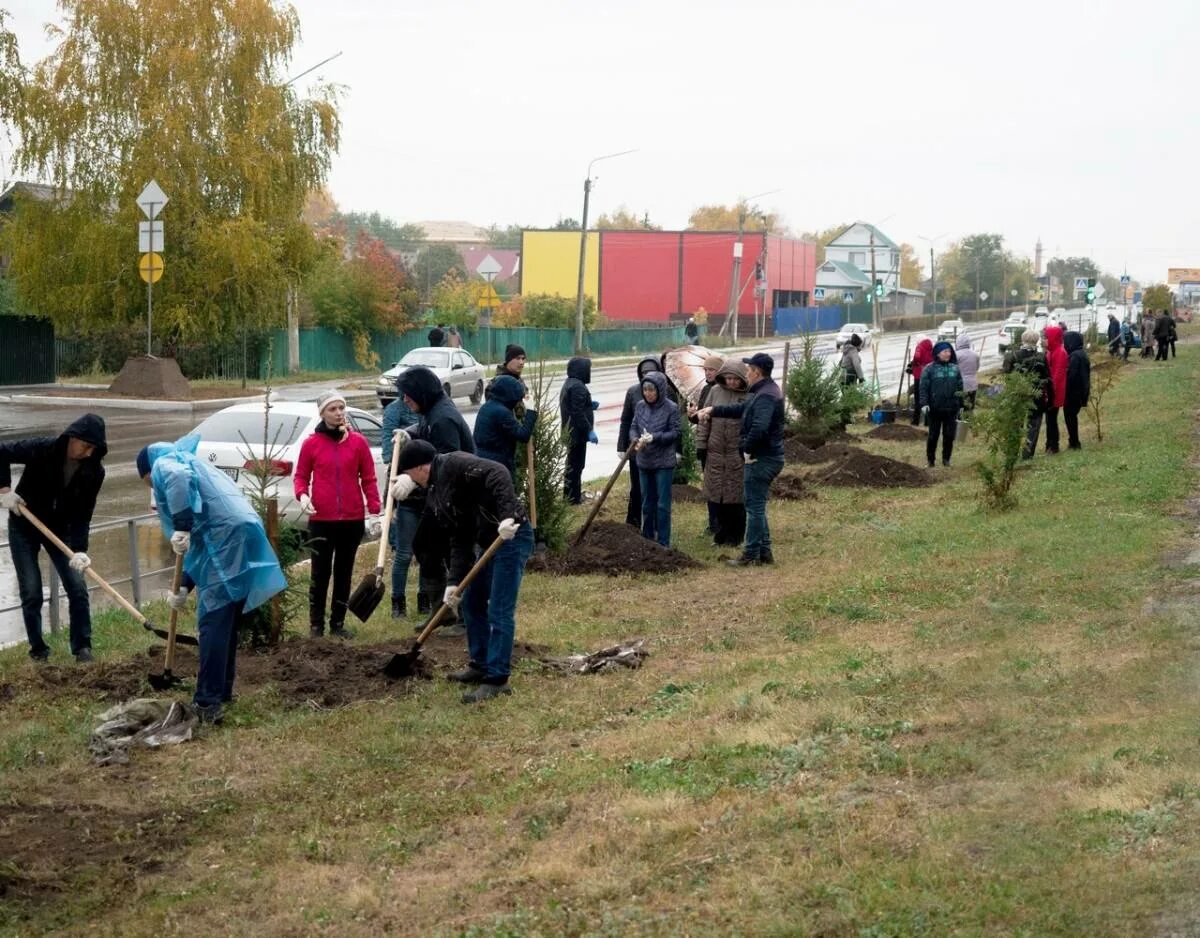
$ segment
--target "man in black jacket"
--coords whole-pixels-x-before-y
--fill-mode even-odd
[[[593,401],[587,386],[590,382],[591,372],[591,360],[584,357],[573,357],[568,361],[567,375],[560,392],[560,412],[563,430],[568,434],[567,444],[568,448],[564,484],[564,494],[569,503],[577,505],[582,501],[581,479],[586,460],[586,445],[599,443],[594,428],[594,411],[600,405]]]
[[[1063,337],[1064,348],[1068,353],[1068,360],[1064,409],[1064,418],[1068,434],[1069,449],[1081,449],[1078,430],[1078,413],[1087,405],[1090,395],[1090,361],[1084,346],[1083,336],[1078,331],[1067,331]]]
[[[729,563],[735,566],[742,566],[774,563],[766,508],[771,483],[784,466],[783,432],[785,417],[782,391],[772,379],[773,358],[765,353],[757,353],[751,357],[741,359],[747,365],[750,395],[744,403],[705,408],[697,413],[698,419],[707,420],[713,417],[741,419],[740,449],[745,463],[743,479],[747,521],[744,554]]]
[[[1174,320],[1166,309],[1160,311],[1153,324],[1153,337],[1157,346],[1155,361],[1166,361],[1168,357],[1168,352],[1172,336],[1175,332]]]
[[[455,609],[461,603],[467,626],[470,661],[466,669],[449,675],[452,681],[479,686],[462,697],[464,703],[477,703],[512,692],[508,686],[515,625],[515,610],[525,565],[533,549],[534,536],[525,511],[516,495],[509,472],[497,462],[464,453],[438,454],[424,441],[414,441],[400,453],[398,486],[401,494],[419,487],[426,491],[425,520],[433,523],[421,525],[427,550],[442,552],[450,570],[442,601]],[[498,536],[504,543],[462,594],[458,586],[476,561]]]
[[[439,323],[432,328],[427,335],[427,340],[430,347],[443,347],[446,342],[446,335],[443,324]]]
[[[9,510],[8,533],[29,644],[29,656],[36,661],[45,661],[50,651],[42,636],[41,609],[43,602],[42,581],[38,560],[39,550],[44,546],[64,586],[69,601],[70,649],[79,663],[92,661],[90,607],[84,572],[92,563],[87,554],[90,523],[105,474],[102,461],[107,452],[104,420],[90,413],[72,423],[59,437],[31,438],[0,445],[0,506]],[[20,516],[23,505],[76,553],[70,558],[45,538],[28,520]],[[12,492],[10,467],[14,463],[25,465],[20,481]]]

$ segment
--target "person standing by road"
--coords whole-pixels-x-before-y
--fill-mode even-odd
[[[1144,358],[1150,357],[1153,353],[1154,346],[1155,318],[1152,310],[1146,309],[1143,313],[1140,325],[1141,351],[1141,357]]]
[[[679,407],[667,397],[667,377],[660,371],[651,371],[641,380],[641,400],[637,403],[630,433],[637,439],[638,449],[636,455],[642,495],[642,536],[665,546],[670,546],[672,504],[672,483],[676,465],[675,446],[680,433]]]
[[[1040,336],[1037,330],[1031,328],[1025,330],[1021,337],[1021,347],[1017,350],[1010,370],[1029,376],[1034,386],[1034,398],[1031,404],[1028,420],[1026,444],[1022,455],[1024,459],[1031,459],[1036,452],[1043,417],[1050,400],[1051,384],[1048,366],[1044,355],[1037,351]]]
[[[1174,322],[1167,310],[1163,309],[1155,319],[1153,325],[1153,338],[1157,345],[1155,361],[1166,361],[1168,357],[1168,352],[1172,334],[1174,330]]]
[[[969,412],[975,409],[978,384],[979,354],[972,349],[969,336],[964,332],[956,336],[955,347],[955,357],[963,382],[963,409]]]
[[[1119,322],[1114,314],[1109,313],[1107,329],[1108,349],[1110,356],[1117,357],[1121,337],[1123,332],[1123,323]]]
[[[456,326],[451,326],[447,332],[446,341],[447,348],[462,348],[462,338]]]
[[[750,396],[742,403],[708,407],[699,412],[700,419],[725,418],[741,418],[739,449],[743,458],[743,485],[747,519],[746,537],[742,555],[729,563],[735,567],[774,563],[767,511],[770,485],[784,466],[783,429],[785,420],[783,394],[777,383],[772,380],[773,360],[770,355],[761,352],[741,361],[748,365],[747,374]]]
[[[1046,351],[1045,355],[1051,383],[1050,398],[1046,411],[1046,453],[1056,455],[1059,451],[1060,439],[1058,419],[1060,411],[1065,403],[1068,358],[1068,354],[1063,347],[1063,327],[1059,325],[1048,325],[1044,331]]]
[[[578,505],[582,502],[582,475],[586,460],[586,445],[599,443],[594,428],[594,412],[600,404],[594,401],[587,386],[591,377],[591,359],[584,357],[572,357],[567,363],[567,377],[561,388],[559,402],[562,427],[567,435],[567,456],[564,483],[564,495],[569,504]]]
[[[1068,354],[1068,360],[1064,409],[1064,419],[1068,436],[1068,448],[1076,450],[1081,449],[1078,428],[1078,413],[1087,405],[1090,395],[1090,361],[1085,349],[1082,335],[1076,331],[1068,331],[1064,336],[1064,347]]]
[[[535,410],[523,408],[523,416],[518,420],[514,409],[520,405],[524,395],[524,389],[520,381],[510,375],[503,375],[493,380],[491,397],[482,407],[477,415],[473,434],[476,455],[498,462],[508,470],[515,483],[516,475],[516,447],[532,437],[538,414]]]
[[[912,410],[912,425],[918,425],[920,418],[919,391],[919,385],[921,374],[924,368],[933,361],[933,341],[927,338],[922,338],[917,345],[913,356],[906,369],[911,376],[910,391]]]
[[[841,367],[843,371],[845,384],[855,384],[864,382],[864,377],[859,350],[862,345],[862,338],[855,332],[843,346],[842,350]]]
[[[323,637],[325,629],[326,601],[332,576],[332,600],[329,616],[330,634],[340,638],[352,638],[345,622],[355,559],[364,536],[381,536],[381,525],[378,517],[381,506],[380,491],[373,456],[365,437],[348,427],[345,398],[334,390],[319,395],[316,405],[320,419],[314,432],[302,443],[294,476],[294,491],[302,512],[309,516],[308,522],[312,560],[309,599],[310,637]]]
[[[508,344],[505,350],[503,363],[496,367],[495,375],[485,388],[485,400],[490,399],[493,387],[497,378],[507,375],[514,378],[522,384],[522,398],[529,392],[523,378],[523,370],[527,362],[527,357],[524,348],[515,344]],[[515,413],[518,419],[522,419],[524,410],[524,404],[518,404]]]
[[[942,441],[942,464],[945,468],[950,466],[958,416],[962,409],[964,384],[960,370],[954,359],[954,349],[949,342],[942,341],[933,346],[934,361],[923,368],[919,388],[919,402],[922,414],[927,418],[928,430],[926,452],[929,469],[934,467],[940,433]]]
[[[412,559],[412,546],[423,507],[420,500],[411,499],[404,502],[394,502],[391,528],[388,534],[393,551],[391,577],[391,617],[396,620],[407,616],[406,586]],[[409,438],[408,430],[418,423],[418,415],[410,409],[398,391],[399,396],[384,408],[381,438],[381,462],[390,469],[394,445],[403,445]],[[400,429],[406,432],[398,435]]]
[[[160,524],[176,555],[184,557],[182,588],[168,598],[172,609],[182,609],[193,589],[197,594],[197,630],[199,645],[199,671],[193,700],[202,722],[220,723],[223,705],[233,698],[239,625],[243,616],[261,606],[288,586],[261,520],[237,485],[224,473],[195,457],[200,438],[195,433],[175,443],[155,443],[143,448],[136,457],[136,472],[153,491]]]
[[[439,323],[432,328],[427,335],[427,339],[429,347],[443,347],[446,342],[446,333],[443,324]]]
[[[402,497],[418,487],[426,491],[426,511],[433,523],[427,526],[431,543],[446,556],[449,571],[442,601],[453,608],[460,607],[467,625],[469,664],[465,669],[448,675],[451,681],[478,686],[462,696],[463,703],[480,703],[508,693],[517,601],[525,565],[533,549],[534,536],[526,514],[515,493],[510,474],[496,462],[466,453],[437,454],[435,449],[422,441],[414,441],[400,454],[400,475],[395,486]],[[504,543],[462,594],[458,587],[478,557],[498,536]]]
[[[68,597],[71,651],[78,663],[92,662],[90,604],[84,572],[92,563],[87,554],[90,524],[105,472],[102,463],[107,451],[104,419],[95,414],[87,414],[71,423],[60,436],[31,438],[0,444],[0,507],[8,510],[8,537],[29,646],[28,655],[35,661],[45,661],[51,652],[42,635],[42,577],[37,557],[44,546]],[[75,552],[69,559],[58,547],[49,542],[29,520],[21,516],[23,505]],[[13,463],[25,466],[20,480],[13,492],[10,469]]]
[[[743,477],[743,459],[739,449],[740,421],[735,418],[713,417],[698,424],[697,440],[703,436],[708,455],[704,464],[703,489],[708,504],[715,544],[722,546],[740,546],[745,535],[746,517]],[[747,399],[747,366],[741,362],[732,360],[722,366],[711,389],[706,389],[706,402],[713,406],[740,405]]]
[[[685,329],[685,335],[690,345],[699,345],[699,328],[695,321],[694,317],[689,317]]]

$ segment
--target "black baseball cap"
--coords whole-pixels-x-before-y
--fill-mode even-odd
[[[769,354],[759,352],[748,358],[743,358],[742,363],[754,366],[767,375],[771,373],[774,364],[773,359]]]

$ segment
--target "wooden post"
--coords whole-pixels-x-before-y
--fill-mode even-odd
[[[266,503],[266,533],[278,559],[279,547],[279,518],[278,501],[276,497],[269,497]],[[269,641],[271,645],[279,644],[283,623],[281,598],[278,593],[270,599],[270,626]]]
[[[781,387],[784,403],[784,411],[786,417],[787,405],[787,382],[790,357],[790,339],[784,342],[782,374],[782,383]]]

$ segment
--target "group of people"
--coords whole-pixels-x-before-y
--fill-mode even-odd
[[[1155,361],[1164,361],[1176,355],[1177,327],[1174,319],[1168,310],[1159,310],[1157,317],[1152,310],[1144,310],[1139,323],[1139,333],[1135,340],[1132,324],[1123,320],[1119,320],[1115,314],[1109,312],[1107,329],[1108,349],[1110,356],[1119,356],[1127,361],[1131,349],[1140,345],[1140,358],[1149,358],[1153,353]]]
[[[446,327],[444,323],[439,323],[430,329],[427,335],[427,342],[430,347],[440,347],[461,348],[463,343],[461,335],[455,326]]]

